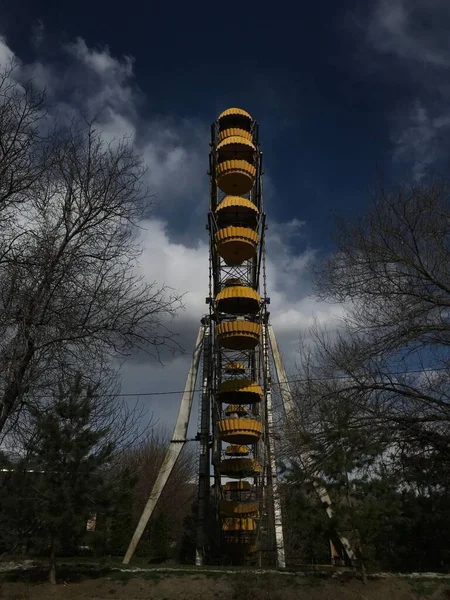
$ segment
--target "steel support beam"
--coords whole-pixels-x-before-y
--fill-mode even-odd
[[[185,443],[194,395],[202,348],[207,325],[204,319],[201,324],[192,356],[192,359],[174,430],[172,439],[145,507],[123,560],[123,564],[128,564],[132,557],[164,488]]]
[[[269,346],[267,337],[267,329],[268,325],[264,323],[262,333],[262,338],[264,369],[265,397],[265,405],[268,443],[269,474],[272,494],[273,509],[274,529],[276,549],[277,568],[286,568],[282,517],[280,491],[279,490],[278,475],[276,463],[275,434],[275,430],[273,420],[273,415],[269,351]]]
[[[203,348],[203,372],[202,391],[200,413],[200,424],[199,439],[200,445],[199,468],[198,491],[198,504],[196,538],[196,547],[195,564],[200,567],[203,563],[205,547],[205,528],[208,515],[208,511],[210,491],[210,467],[211,463],[210,450],[210,425],[211,401],[211,328],[209,316],[205,329]]]
[[[294,423],[298,426],[298,416],[288,380],[272,325],[268,324],[268,333],[274,361],[277,379],[279,385],[286,422],[288,428]],[[299,449],[298,456],[300,463],[310,479],[313,485],[320,502],[325,506],[326,513],[330,519],[333,517],[333,509],[331,499],[325,487],[320,482],[320,473],[318,473],[312,460],[308,452],[303,449]],[[347,562],[354,563],[356,559],[355,554],[348,540],[336,531],[336,542],[341,548],[345,554]]]

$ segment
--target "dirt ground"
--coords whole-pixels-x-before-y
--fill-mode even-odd
[[[114,572],[102,577],[84,579],[80,581],[62,581],[56,586],[34,580],[24,581],[19,573],[15,573],[13,577],[3,576],[0,580],[0,598],[7,600],[191,600],[347,600],[415,600],[419,598],[426,598],[436,600],[450,600],[450,580],[428,579],[412,579],[396,578],[380,580],[369,580],[366,586],[355,580],[348,581],[296,575],[245,573],[230,574],[208,573],[173,573],[149,571],[145,573]]]

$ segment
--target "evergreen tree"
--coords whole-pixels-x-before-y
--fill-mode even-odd
[[[94,388],[84,388],[81,383],[81,376],[77,375],[68,385],[60,384],[58,392],[47,410],[30,410],[34,434],[26,446],[27,454],[27,464],[33,463],[38,465],[36,473],[22,472],[22,476],[31,487],[34,500],[34,511],[38,526],[35,531],[49,552],[50,564],[49,580],[54,584],[56,580],[56,559],[58,552],[71,547],[76,547],[85,535],[87,520],[99,512],[105,512],[110,501],[108,480],[106,476],[106,468],[113,455],[114,447],[108,439],[109,428],[95,427],[96,396]]]
[[[284,474],[284,483],[281,488],[284,501],[284,522],[288,524],[284,532],[287,556],[296,562],[308,564],[328,564],[330,560],[330,524],[321,505],[319,504],[315,493],[298,464],[294,462]]]
[[[109,554],[115,556],[122,556],[125,554],[135,529],[136,525],[133,519],[133,508],[136,483],[138,478],[136,474],[131,473],[126,466],[119,475],[119,481],[116,490],[115,499],[112,505],[107,522],[107,541],[105,545]],[[120,468],[119,464],[116,468]]]
[[[170,551],[169,534],[169,526],[168,517],[165,512],[160,512],[154,520],[151,527],[151,537],[152,553],[155,560],[161,561],[166,560],[169,556]]]
[[[196,520],[198,508],[198,503],[194,502],[191,507],[190,511],[183,520],[183,533],[179,549],[179,559],[181,563],[195,564],[196,538]]]
[[[309,410],[304,412],[304,429],[292,438],[291,455],[295,456],[297,448],[308,447],[314,466],[313,472],[320,475],[327,488],[333,504],[333,519],[328,521],[323,508],[308,490],[311,474],[306,472],[291,459],[285,474],[284,504],[289,525],[287,536],[288,551],[299,554],[309,563],[322,556],[328,527],[343,534],[349,540],[364,575],[365,568],[410,572],[415,571],[447,571],[450,567],[450,555],[446,541],[450,534],[450,498],[448,483],[448,459],[435,441],[430,446],[428,438],[392,439],[385,428],[364,419],[363,404],[350,402],[340,389],[340,383],[333,383],[337,388],[334,394],[325,394],[323,384],[318,391],[314,388],[315,382],[311,381],[301,397]]]

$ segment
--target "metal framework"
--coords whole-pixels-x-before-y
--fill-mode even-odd
[[[276,438],[272,398],[271,355],[280,389],[286,427],[296,420],[296,411],[273,330],[269,323],[265,270],[265,236],[266,223],[262,195],[262,155],[259,144],[257,123],[245,110],[233,108],[224,111],[211,126],[210,179],[210,203],[207,226],[210,241],[208,314],[202,320],[172,440],[123,562],[127,564],[132,556],[185,442],[200,361],[202,355],[202,378],[198,440],[199,445],[198,498],[195,563],[231,561],[240,563],[262,555],[273,556],[277,567],[285,568],[282,511],[276,462]],[[305,450],[299,459],[312,478],[319,499],[325,506],[328,516],[332,517],[331,500],[311,469],[311,460]],[[346,539],[336,533],[334,544],[349,562],[355,557]]]

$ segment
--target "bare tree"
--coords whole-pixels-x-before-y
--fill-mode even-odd
[[[319,342],[322,375],[327,372],[340,379],[338,394],[344,394],[363,409],[367,420],[383,425],[400,444],[408,441],[422,457],[435,450],[439,452],[450,442],[450,219],[449,188],[448,182],[436,180],[428,183],[403,186],[393,191],[379,190],[368,215],[353,225],[340,223],[337,238],[337,251],[319,267],[316,278],[316,290],[323,299],[343,303],[346,310],[343,328],[332,342]]]
[[[45,92],[37,91],[29,80],[23,84],[18,81],[20,70],[15,62],[11,61],[0,69],[0,212],[4,213],[6,209],[23,203],[28,199],[34,185],[48,166],[51,156],[51,149],[55,141],[45,108]],[[2,218],[7,217],[2,213]]]
[[[109,358],[128,355],[138,348],[159,358],[160,348],[177,348],[176,338],[167,328],[166,321],[174,317],[181,306],[181,297],[164,286],[145,282],[136,269],[141,248],[136,239],[138,224],[152,204],[143,182],[144,166],[126,140],[107,145],[93,124],[73,124],[58,133],[58,142],[53,144],[51,158],[33,184],[33,191],[10,217],[6,226],[0,230],[0,239],[7,247],[0,265],[0,433],[28,398],[45,394],[58,379],[61,364],[83,372],[86,376]]]
[[[135,516],[137,521],[141,515],[159,471],[161,465],[165,457],[170,437],[162,430],[153,428],[147,438],[124,454],[122,462],[138,475],[138,479],[135,491]],[[170,477],[161,497],[159,505],[174,515],[185,515],[187,505],[193,496],[188,486],[194,482],[195,472],[195,456],[192,448],[186,446],[183,451]]]
[[[123,545],[120,552],[125,552],[153,486],[166,453],[168,444],[170,439],[166,432],[158,428],[152,428],[146,438],[141,439],[140,443],[134,445],[120,455],[116,463],[115,469],[119,477],[124,473],[132,473],[135,479],[133,486],[129,488],[130,501],[128,507],[129,514],[124,516],[118,524],[116,517],[114,527],[120,530],[120,538]],[[194,498],[196,465],[194,452],[192,448],[185,446],[158,503],[153,519],[150,523],[150,527],[159,517],[163,516],[167,519],[168,527],[168,536],[174,541],[183,539],[183,523],[185,518],[190,512]]]

